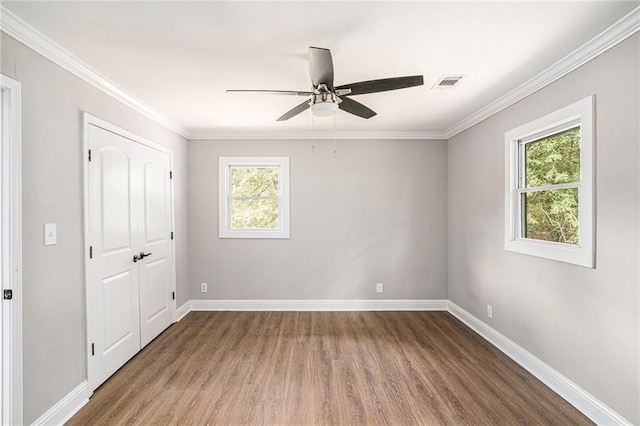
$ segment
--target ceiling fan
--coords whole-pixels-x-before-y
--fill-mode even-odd
[[[381,79],[334,86],[334,73],[332,57],[330,50],[325,48],[309,47],[309,69],[313,91],[254,90],[227,90],[227,93],[258,93],[309,97],[309,99],[298,105],[277,119],[277,121],[285,121],[310,108],[315,115],[326,116],[335,114],[339,109],[357,116],[368,119],[376,115],[374,111],[362,104],[350,98],[350,96],[381,92],[423,85],[424,81],[422,75]]]

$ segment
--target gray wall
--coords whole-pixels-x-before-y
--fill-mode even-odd
[[[334,141],[316,141],[316,151],[312,152],[313,141],[296,140],[270,141],[191,141],[189,152],[189,214],[191,254],[190,273],[192,298],[200,299],[447,299],[446,168],[446,145],[445,141],[371,140],[337,140],[337,154],[333,155]],[[218,239],[218,156],[290,156],[290,183],[291,238],[282,240]],[[376,281],[384,284],[384,294],[375,294]],[[209,293],[200,293],[200,282],[209,283]]]
[[[639,203],[639,96],[638,35],[548,87],[446,142],[440,141],[337,141],[337,156],[333,156],[333,141],[317,141],[315,154],[311,152],[311,141],[195,141],[187,142],[54,65],[2,33],[2,73],[23,83],[24,359],[25,423],[34,421],[86,378],[83,275],[81,111],[85,111],[174,149],[178,307],[191,298],[214,299],[245,298],[302,299],[449,298],[543,360],[634,423],[639,423],[640,376]],[[504,251],[504,132],[590,94],[597,95],[597,269],[589,269]],[[218,240],[218,208],[217,158],[221,155],[257,155],[291,157],[291,240]],[[58,245],[42,246],[42,223],[58,223]],[[494,320],[484,317],[487,302],[494,306]],[[209,294],[199,293],[199,282],[209,282]],[[375,294],[375,282],[385,283],[385,294]]]
[[[178,306],[188,299],[186,186],[187,166],[187,141],[151,121],[89,85],[2,33],[1,72],[22,83],[23,179],[23,280],[24,422],[30,424],[86,379],[86,350],[83,264],[82,149],[82,112],[86,111],[174,150]],[[43,247],[43,224],[48,222],[58,223],[58,243],[54,246]]]
[[[535,355],[634,423],[640,423],[639,306],[639,151],[639,38],[638,34],[551,85],[448,141],[449,281],[449,298]],[[504,132],[592,94],[596,94],[596,124],[597,268],[591,269],[510,252],[504,250]],[[493,320],[486,318],[486,304],[493,304]]]

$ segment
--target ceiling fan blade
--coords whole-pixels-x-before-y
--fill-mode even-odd
[[[312,95],[312,92],[302,91],[295,91],[273,90],[226,90],[226,93],[257,93],[264,94],[283,95],[304,96],[308,96]]]
[[[329,49],[313,47],[309,47],[309,70],[312,84],[316,89],[320,84],[324,84],[329,90],[333,89],[334,72],[331,52]]]
[[[363,118],[368,119],[376,115],[376,112],[375,112],[364,105],[354,100],[347,97],[341,97],[342,102],[338,105],[340,109],[347,112]]]
[[[399,77],[366,81],[343,85],[336,87],[337,90],[344,89],[350,89],[349,96],[381,92],[400,89],[410,87],[424,85],[424,80],[422,75],[417,75],[415,76]]]
[[[297,115],[306,110],[310,107],[310,103],[309,101],[305,101],[292,109],[277,119],[277,121],[284,121],[289,119]]]

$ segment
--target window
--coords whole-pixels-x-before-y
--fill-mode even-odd
[[[590,267],[594,267],[594,197],[593,148],[594,142],[593,127],[593,97],[588,97],[548,115],[505,133],[506,180],[505,197],[505,249],[512,251]]]
[[[289,238],[289,157],[219,157],[219,238]]]

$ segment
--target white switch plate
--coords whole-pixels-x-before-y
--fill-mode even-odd
[[[376,286],[376,292],[379,293],[383,293],[383,283],[377,283]]]
[[[55,245],[57,242],[57,224],[53,223],[46,223],[48,224],[44,224],[44,245],[46,246],[51,245]]]

